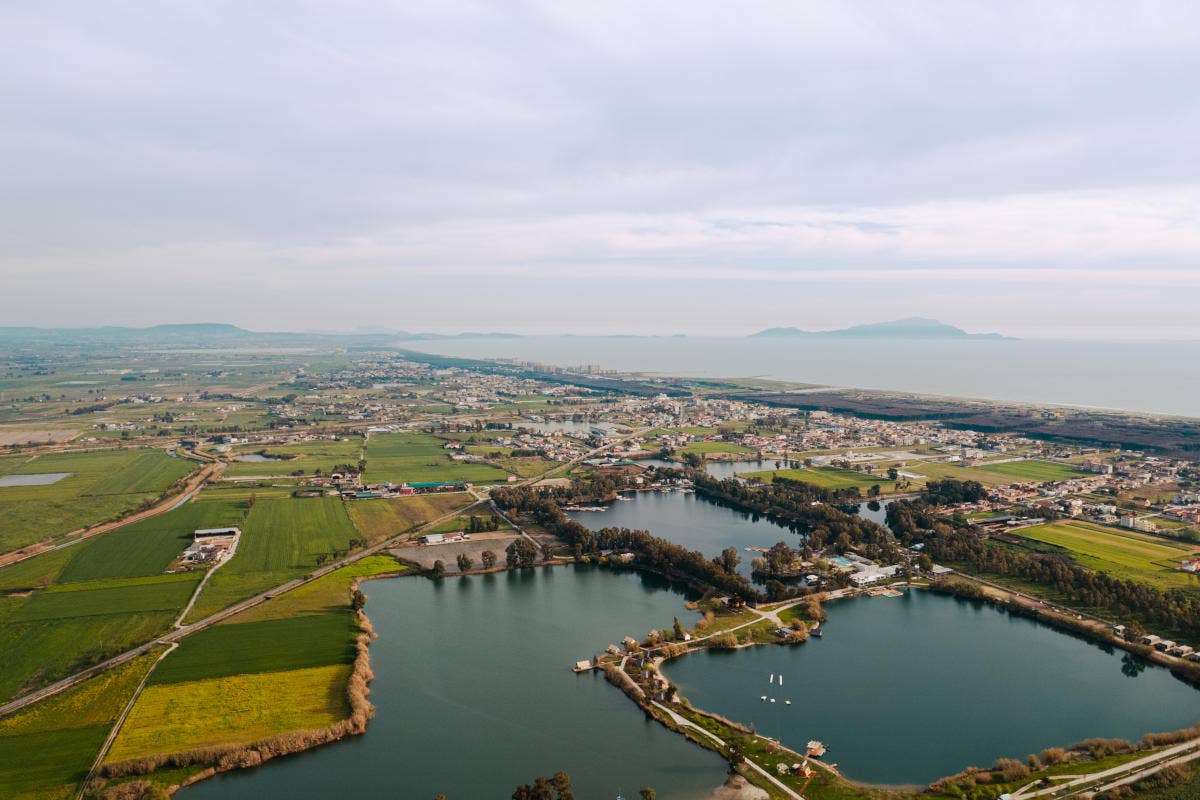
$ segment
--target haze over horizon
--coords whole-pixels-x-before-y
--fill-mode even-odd
[[[1200,151],[1200,29],[1187,2],[1128,8],[1080,3],[977,5],[836,3],[722,5],[717,3],[487,5],[452,3],[243,4],[219,2],[144,5],[62,2],[0,9],[0,101],[8,111],[1,140],[0,263],[1,325],[73,326],[227,321],[256,331],[371,328],[437,332],[741,335],[780,325],[819,330],[918,316],[1022,338],[1200,340]]]

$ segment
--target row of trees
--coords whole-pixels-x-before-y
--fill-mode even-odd
[[[944,490],[937,495],[914,501],[896,501],[889,505],[887,515],[888,523],[901,541],[907,544],[923,540],[925,553],[935,560],[951,563],[973,572],[1017,579],[1045,587],[1069,604],[1123,620],[1131,632],[1137,632],[1144,625],[1157,626],[1200,641],[1200,595],[1181,589],[1161,590],[1143,583],[1118,578],[1080,566],[1063,554],[1027,553],[987,540],[961,515],[944,517],[936,504],[937,497],[946,495]]]
[[[566,516],[551,495],[540,494],[526,487],[503,487],[493,492],[492,497],[500,507],[522,514],[572,545],[576,557],[587,555],[597,556],[606,551],[633,552],[637,564],[673,577],[696,581],[718,590],[750,599],[761,599],[759,594],[746,580],[734,571],[740,559],[732,547],[713,561],[696,551],[691,551],[677,544],[652,536],[648,531],[623,528],[605,528],[595,532]],[[509,549],[536,550],[533,545],[519,538]],[[560,500],[577,501],[575,497],[561,491],[556,496]]]
[[[843,490],[833,490],[797,481],[779,479],[765,487],[751,487],[735,479],[718,480],[700,471],[691,474],[697,493],[709,499],[768,518],[805,538],[806,552],[811,554],[829,547],[841,554],[853,547],[868,558],[886,563],[893,563],[902,560],[902,553],[894,537],[882,526],[840,509],[835,505],[846,500]]]

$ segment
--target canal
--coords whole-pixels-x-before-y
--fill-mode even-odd
[[[900,597],[863,598],[829,603],[824,636],[797,647],[764,646],[734,651],[705,651],[669,662],[663,671],[695,706],[743,722],[801,752],[810,739],[820,740],[830,748],[826,758],[852,779],[873,783],[924,784],[970,766],[990,766],[997,757],[1022,758],[1047,747],[1068,745],[1092,737],[1140,738],[1144,733],[1180,729],[1200,721],[1200,692],[1175,679],[1166,669],[1149,665],[1122,651],[1112,651],[994,607],[918,590],[909,590]],[[770,682],[770,675],[783,676],[783,686]],[[776,699],[775,703],[760,701],[762,694]]]
[[[365,734],[246,770],[224,774],[181,791],[185,800],[289,800],[300,797],[395,798],[431,799],[443,792],[449,800],[508,797],[515,786],[562,769],[572,776],[577,798],[606,800],[651,786],[666,800],[700,800],[725,780],[726,762],[652,721],[598,673],[573,674],[568,667],[628,635],[643,637],[651,627],[670,626],[674,616],[689,621],[682,592],[649,575],[590,567],[558,567],[434,581],[413,577],[365,583],[369,614],[379,637],[370,645],[374,675],[371,698],[378,711]]]

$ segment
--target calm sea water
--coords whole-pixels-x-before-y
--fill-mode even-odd
[[[512,358],[564,365],[595,365],[609,369],[701,377],[760,378],[983,399],[1096,407],[1200,417],[1200,342],[1071,342],[1020,340],[983,341],[841,340],[805,340],[701,337],[674,338],[558,337],[528,337],[517,339],[472,339],[417,342],[412,349],[464,357]]]

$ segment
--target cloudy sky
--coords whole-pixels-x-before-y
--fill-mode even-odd
[[[0,289],[4,324],[71,325],[225,320],[257,329],[388,327],[411,330],[743,333],[773,324],[818,328],[915,315],[1024,336],[1200,339],[1200,12],[1194,4],[861,2],[403,2],[43,2],[0,6]]]

